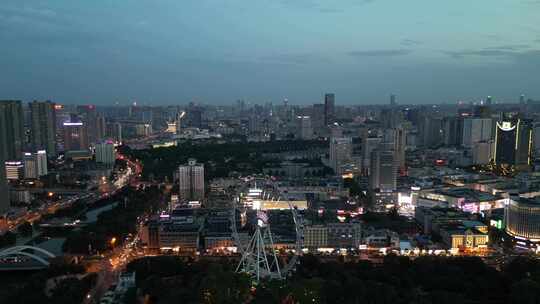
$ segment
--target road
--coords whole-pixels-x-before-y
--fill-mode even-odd
[[[82,199],[85,200],[89,206],[98,200],[115,194],[126,186],[132,183],[142,172],[142,168],[140,164],[132,161],[120,154],[118,158],[127,160],[127,170],[122,174],[107,188],[107,192],[102,193],[98,191],[77,191],[78,194],[55,201],[45,205],[37,209],[29,211],[12,220],[8,220],[4,227],[0,228],[0,234],[4,233],[4,230],[8,230],[12,232],[16,232],[19,226],[27,222],[32,223],[40,220],[44,215],[53,214],[59,210],[68,208],[75,202]]]
[[[90,266],[89,272],[95,272],[98,276],[96,284],[91,290],[83,303],[88,304],[98,303],[103,294],[117,281],[119,275],[125,268],[128,263],[140,256],[136,249],[136,243],[139,241],[137,233],[133,236],[129,236],[123,241],[121,246],[116,247],[111,251],[104,255],[102,259]],[[125,174],[114,183],[116,189],[110,194],[113,194],[127,185],[138,184],[138,179],[142,171],[141,165],[130,160],[122,155],[117,156],[127,161],[128,168]]]

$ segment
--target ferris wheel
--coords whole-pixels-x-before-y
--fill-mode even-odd
[[[303,227],[302,218],[294,205],[289,201],[282,201],[272,190],[254,187],[249,187],[254,184],[250,184],[234,198],[231,214],[231,225],[232,235],[238,251],[241,255],[241,259],[235,271],[249,274],[256,283],[263,279],[283,279],[294,269],[302,252]],[[293,240],[288,247],[287,254],[281,256],[277,252],[274,241],[276,234],[271,231],[272,221],[271,211],[265,208],[265,203],[273,204],[280,203],[282,212],[290,213],[294,231],[289,231],[294,235]],[[266,186],[271,185],[267,182]]]

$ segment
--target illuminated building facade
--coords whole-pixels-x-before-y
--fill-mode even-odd
[[[496,123],[496,130],[494,156],[494,161],[497,166],[505,170],[527,170],[531,164],[531,160],[533,133],[531,121],[520,119],[516,120],[505,120]]]
[[[516,199],[511,199],[505,210],[506,232],[516,240],[516,247],[528,248],[540,244],[540,201],[536,199],[531,199],[520,198]]]

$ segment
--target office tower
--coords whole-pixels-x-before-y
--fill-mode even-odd
[[[24,131],[24,119],[21,101],[4,100],[6,101],[0,101],[0,154],[3,154],[4,160],[20,160],[22,157],[22,151],[24,144],[24,140],[25,136]]]
[[[25,152],[23,157],[24,173],[24,178],[27,179],[37,179],[38,177],[37,159],[36,156],[31,153]]]
[[[393,150],[395,151],[395,155],[394,155],[398,172],[402,172],[406,170],[405,161],[406,136],[406,132],[404,128],[399,127],[393,130],[394,136],[393,143],[394,145]]]
[[[53,157],[57,155],[56,142],[56,121],[55,104],[49,101],[41,102],[35,101],[29,104],[31,112],[31,141],[32,145],[35,150],[46,150],[49,156]]]
[[[112,165],[114,164],[116,159],[115,155],[115,151],[114,144],[111,142],[102,142],[104,143],[100,143],[96,144],[95,149],[96,162],[108,165]]]
[[[180,199],[183,201],[188,201],[192,200],[199,201],[204,199],[205,194],[204,171],[204,164],[198,164],[195,159],[189,159],[187,164],[179,166],[178,171],[179,193]]]
[[[88,145],[95,144],[101,140],[99,137],[98,116],[95,105],[82,105],[77,107],[77,111],[80,115],[82,122],[86,128],[87,137]]]
[[[107,131],[106,120],[104,115],[102,114],[98,114],[97,117],[97,134],[96,143],[105,139],[106,137]]]
[[[118,122],[107,123],[107,137],[111,138],[112,139],[117,143],[121,143],[123,139],[122,134],[122,124]]]
[[[397,180],[397,174],[396,163],[394,155],[394,151],[384,149],[383,147],[379,147],[371,152],[370,175],[370,189],[379,189],[383,192],[392,191],[396,190]]]
[[[23,161],[5,161],[5,174],[7,179],[10,180],[18,180],[23,178],[24,176],[24,166],[22,162]]]
[[[492,104],[492,96],[487,96],[485,103],[487,106],[493,105]]]
[[[7,183],[6,174],[5,163],[2,155],[0,155],[0,215],[2,215],[8,211],[10,206],[9,191]]]
[[[332,93],[326,93],[325,96],[324,111],[325,109],[324,115],[324,119],[325,125],[328,125],[333,123],[334,122],[335,106],[335,95]]]
[[[472,163],[475,165],[481,165],[490,163],[491,160],[493,156],[493,141],[489,140],[491,141],[485,141],[477,142],[472,148]]]
[[[380,118],[381,124],[383,128],[395,128],[402,124],[402,113],[393,108],[389,108],[391,109],[385,109],[381,110],[380,114]]]
[[[77,121],[73,121],[69,122],[63,122],[64,146],[64,151],[72,151],[87,150],[89,147],[87,129],[83,122]]]
[[[492,119],[488,118],[465,118],[463,121],[463,128],[462,143],[463,147],[468,148],[472,147],[479,142],[488,141],[492,139]]]
[[[343,173],[342,167],[348,162],[352,160],[352,139],[347,137],[332,137],[330,140],[329,157],[330,165],[334,172],[338,175]]]
[[[202,128],[202,112],[203,112],[201,107],[194,104],[195,103],[190,103],[186,112],[187,117],[186,118],[187,126],[197,128]]]
[[[520,95],[519,99],[519,103],[520,105],[524,105],[526,103],[525,100],[525,95],[521,94],[523,95]]]
[[[463,139],[463,119],[460,117],[445,117],[443,120],[443,142],[445,146],[461,146]]]
[[[424,116],[420,121],[418,128],[420,144],[421,144],[425,147],[437,147],[443,143],[443,139],[442,120],[441,118]]]
[[[37,163],[38,177],[44,176],[48,174],[47,151],[43,150],[38,150],[36,154],[35,153]]]
[[[518,118],[505,118],[501,121],[496,123],[496,129],[495,140],[494,159],[496,165],[505,168],[513,168],[517,170],[527,169],[531,164],[531,160],[533,136],[532,121]]]
[[[323,104],[314,104],[312,109],[312,113],[311,115],[312,119],[312,123],[313,129],[315,134],[319,136],[324,135],[323,131],[326,124],[325,123],[325,105]]]
[[[313,130],[311,122],[311,117],[309,116],[298,116],[297,118],[298,124],[299,138],[303,139],[304,140],[309,140],[313,139]]]
[[[391,106],[395,106],[396,104],[396,95],[392,94],[391,96],[390,94],[390,104]]]
[[[377,149],[377,148],[382,141],[382,139],[378,137],[368,137],[363,140],[364,145],[363,146],[363,157],[362,168],[365,169],[370,169],[370,164],[371,154],[373,150]]]

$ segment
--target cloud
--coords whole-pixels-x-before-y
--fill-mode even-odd
[[[527,44],[518,44],[514,45],[506,45],[491,47],[487,47],[483,49],[487,50],[510,50],[512,51],[526,49],[530,48],[531,46]]]
[[[282,6],[292,9],[313,10],[323,13],[339,13],[351,8],[351,7],[355,7],[368,4],[377,1],[375,0],[344,0],[336,1],[310,0],[281,0],[280,2]]]
[[[505,59],[512,63],[517,64],[521,67],[536,67],[540,62],[540,50],[534,49],[530,49],[527,45],[527,49],[523,48],[522,49],[516,48],[503,47],[499,48],[487,48],[476,50],[447,51],[443,51],[443,53],[451,57],[456,59],[460,59],[468,57],[473,57],[482,58],[480,57],[490,58]]]
[[[512,55],[516,52],[512,51],[511,51],[496,49],[481,49],[479,50],[472,50],[450,51],[443,51],[443,53],[450,56],[450,57],[457,58],[462,58],[471,56],[490,57],[502,57]]]
[[[408,54],[412,53],[412,50],[406,49],[385,49],[383,50],[374,50],[356,51],[352,51],[348,53],[350,56],[357,57],[391,57],[408,55]]]
[[[407,46],[411,46],[418,45],[422,44],[422,42],[417,40],[411,39],[402,39],[400,43],[402,45]]]
[[[311,62],[315,60],[315,56],[312,54],[303,53],[299,54],[288,54],[285,53],[281,54],[274,54],[267,56],[260,57],[260,60],[264,62],[276,63],[287,64],[306,64]]]

